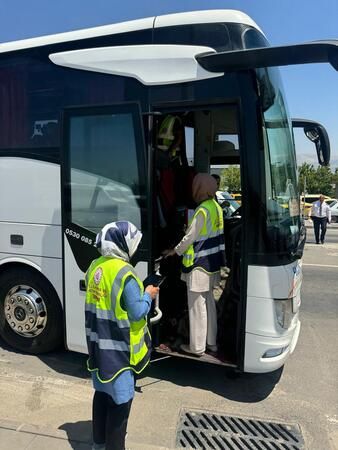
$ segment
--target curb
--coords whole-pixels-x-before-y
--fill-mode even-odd
[[[53,429],[46,427],[41,427],[37,425],[34,425],[23,423],[7,420],[0,420],[0,429],[7,429],[7,430],[31,434],[48,437],[52,437],[51,438],[90,444],[91,443],[88,439],[81,437],[72,437],[71,440],[65,431],[58,429]]]
[[[76,443],[85,444],[92,445],[91,439],[81,436],[74,435],[74,437],[69,437],[66,431],[58,429],[54,429],[46,427],[43,427],[36,425],[27,424],[5,419],[6,420],[0,420],[0,429],[35,435],[36,436],[40,436],[49,437],[53,439],[57,439]],[[127,446],[128,450],[171,450],[170,448],[149,444],[143,444],[132,442],[127,441]]]

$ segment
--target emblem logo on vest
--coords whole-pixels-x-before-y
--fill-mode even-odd
[[[97,286],[100,282],[103,274],[103,271],[101,267],[99,267],[95,272],[94,277],[94,281]]]

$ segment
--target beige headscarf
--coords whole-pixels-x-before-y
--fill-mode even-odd
[[[214,198],[215,194],[217,190],[217,183],[214,177],[206,173],[199,173],[193,178],[192,189],[192,194],[194,201],[198,204],[206,200]]]

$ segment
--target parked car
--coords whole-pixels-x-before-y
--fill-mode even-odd
[[[241,192],[237,192],[235,193],[231,193],[231,197],[232,196],[234,200],[236,200],[239,205],[241,205],[241,200],[242,196]]]
[[[229,192],[225,191],[217,191],[216,194],[217,199],[219,204],[222,208],[224,213],[224,217],[227,218],[232,217],[235,213],[240,207],[240,205],[232,196]]]
[[[326,199],[325,201],[328,205],[330,208],[336,204],[338,200],[334,198],[329,198],[331,199]]]
[[[331,222],[333,223],[337,223],[338,221],[338,200],[334,200],[333,202],[330,202],[331,217]]]

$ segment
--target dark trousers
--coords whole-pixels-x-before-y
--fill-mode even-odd
[[[93,408],[92,412],[93,416],[93,440],[95,444],[105,444],[106,450],[125,450],[125,441],[127,424],[130,412],[132,401],[118,405],[113,400],[108,394],[99,391],[95,391],[93,402]]]
[[[325,237],[327,226],[327,218],[323,218],[313,217],[314,230],[316,242],[317,243],[319,243],[320,240],[323,243],[325,239]],[[320,233],[320,228],[321,230],[321,236]],[[319,240],[319,236],[320,234],[320,238]]]

